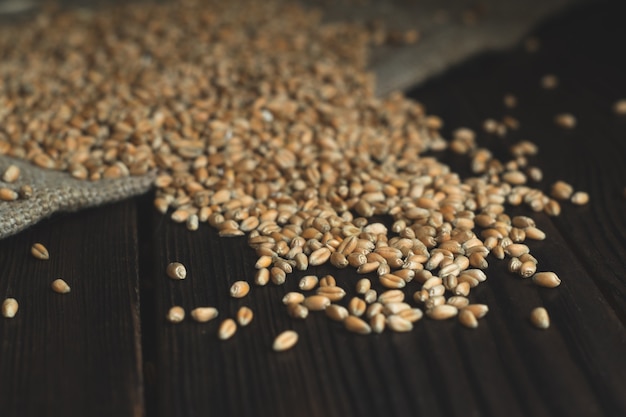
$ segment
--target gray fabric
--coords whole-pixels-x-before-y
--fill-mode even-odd
[[[0,187],[5,187],[17,190],[23,185],[31,185],[34,194],[28,199],[21,198],[14,201],[0,201],[0,239],[20,231],[57,211],[72,211],[116,201],[146,192],[151,186],[154,180],[154,174],[137,177],[129,177],[118,179],[108,179],[92,182],[75,179],[66,173],[41,169],[33,166],[26,162],[0,155],[0,173],[4,172],[9,165],[13,164],[20,167],[21,173],[19,179],[15,182],[10,184],[4,183],[0,178]]]
[[[35,3],[30,0],[0,0],[0,15],[11,15],[25,12],[35,7]]]
[[[480,3],[448,0],[392,1],[363,0],[359,2],[351,1],[305,1],[307,5],[323,6],[326,21],[381,19],[389,29],[419,29],[420,40],[414,45],[377,47],[372,52],[370,68],[377,75],[377,95],[384,95],[395,90],[403,90],[417,84],[478,52],[509,47],[522,38],[534,24],[551,13],[564,7],[583,0],[484,0]],[[143,193],[150,189],[155,175],[92,182],[76,180],[66,173],[45,170],[0,155],[0,173],[11,163],[21,166],[22,174],[18,182],[9,186],[16,189],[23,184],[30,184],[35,192],[30,199],[8,202],[0,201],[0,239],[16,233],[57,211],[71,211],[115,201]],[[5,0],[5,11],[19,10],[19,0],[11,0],[10,8]],[[32,2],[24,1],[25,7]]]
[[[479,1],[439,0],[363,0],[358,2],[345,0],[328,2],[324,10],[327,20],[364,20],[379,19],[389,28],[402,30],[417,28],[421,38],[416,44],[405,46],[384,46],[375,48],[371,53],[370,68],[376,75],[377,83],[376,95],[383,96],[393,91],[402,91],[414,86],[478,53],[490,50],[500,50],[511,47],[529,33],[534,25],[557,11],[586,0],[483,0]]]

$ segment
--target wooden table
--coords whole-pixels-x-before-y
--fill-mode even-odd
[[[0,319],[0,416],[8,416],[450,416],[626,416],[626,210],[626,119],[611,112],[614,100],[626,97],[626,79],[624,6],[617,2],[571,10],[537,29],[542,49],[531,55],[521,46],[507,53],[481,56],[410,92],[432,112],[444,118],[447,136],[455,127],[466,126],[480,131],[478,142],[500,151],[519,139],[528,139],[540,144],[540,154],[532,161],[544,170],[543,188],[560,178],[591,194],[591,204],[580,207],[565,203],[560,217],[532,214],[549,239],[530,244],[543,269],[557,271],[564,283],[556,290],[538,288],[509,274],[504,263],[491,260],[487,281],[472,293],[473,300],[489,304],[491,310],[474,331],[461,327],[456,321],[440,322],[424,319],[408,334],[385,333],[366,337],[352,334],[317,313],[302,322],[289,318],[279,300],[286,291],[296,288],[296,279],[281,287],[253,288],[253,295],[237,302],[227,296],[232,281],[253,278],[255,257],[243,238],[220,238],[205,224],[194,234],[154,212],[149,196],[73,214],[58,215],[16,236],[0,241],[0,296],[16,296],[21,308],[14,320]],[[248,305],[257,313],[252,324],[224,343],[216,338],[217,321],[201,324],[188,321],[173,326],[163,318],[169,306],[216,305],[222,318],[233,315],[239,305]],[[481,132],[482,120],[509,114],[520,120],[521,127],[502,138]],[[270,349],[274,335],[292,327],[302,337],[296,348],[278,355]],[[531,308],[544,304],[553,318],[548,331],[535,330],[526,319]],[[163,274],[166,264],[175,259],[188,265],[187,280],[175,283]],[[565,130],[554,125],[553,118],[559,112],[572,112],[579,121],[575,129]],[[43,242],[52,253],[49,261],[39,261],[28,255],[31,243]],[[322,267],[312,270],[319,274],[333,272],[341,284],[353,289],[354,274]],[[53,294],[49,282],[61,276],[73,286],[68,295]],[[438,155],[460,172],[467,172],[467,158],[444,153]],[[556,74],[561,82],[554,91],[540,88],[540,77],[548,73]],[[516,94],[519,105],[507,110],[502,103],[504,93]]]

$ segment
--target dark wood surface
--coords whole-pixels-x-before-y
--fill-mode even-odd
[[[0,320],[0,416],[510,416],[626,416],[626,204],[626,118],[611,113],[614,100],[626,97],[626,64],[622,56],[626,30],[621,20],[626,8],[617,2],[572,9],[538,29],[543,47],[533,55],[520,47],[507,53],[481,56],[411,92],[432,113],[443,117],[448,133],[461,125],[479,130],[484,118],[511,115],[519,119],[522,126],[503,139],[480,132],[478,142],[500,151],[519,139],[528,139],[540,144],[540,153],[532,162],[544,169],[543,188],[560,178],[591,194],[591,204],[581,207],[564,204],[560,218],[532,214],[549,239],[529,244],[543,270],[555,270],[564,281],[558,289],[541,289],[508,274],[503,263],[491,259],[487,282],[472,292],[472,300],[489,304],[491,310],[475,331],[463,328],[455,321],[439,322],[423,319],[411,333],[357,336],[313,312],[305,322],[288,318],[280,301],[282,294],[297,287],[297,273],[283,286],[253,287],[251,295],[237,302],[227,295],[233,281],[253,278],[255,257],[243,238],[221,238],[205,224],[195,234],[152,211],[150,196],[74,214],[59,215],[0,243],[0,295],[18,297],[21,309],[14,320]],[[204,304],[218,307],[221,319],[233,316],[240,305],[248,305],[256,312],[253,322],[226,342],[216,339],[218,322],[169,324],[164,319],[167,309],[176,303],[190,309]],[[301,339],[294,349],[277,355],[270,349],[274,336],[284,329],[297,329]],[[553,325],[547,332],[534,329],[527,321],[529,310],[543,304],[550,311]],[[162,271],[174,259],[187,264],[188,278],[177,283],[167,278]],[[355,273],[318,266],[312,273],[333,273],[346,289],[354,289]],[[579,125],[570,132],[554,126],[553,117],[562,111],[575,114]],[[51,261],[36,261],[27,252],[36,240],[49,246]],[[50,282],[61,275],[72,285],[72,293],[61,296],[50,291]],[[444,153],[438,155],[459,171],[467,170],[467,158]],[[560,85],[554,90],[541,89],[539,79],[546,73],[558,74]],[[508,111],[501,102],[505,92],[517,95],[519,107]]]
[[[13,237],[0,241],[0,298],[15,297],[19,302],[20,307],[15,319],[0,319],[0,416],[141,416],[143,408],[143,375],[141,357],[137,260],[136,205],[131,200],[119,204],[69,215],[60,215]],[[36,242],[42,242],[50,251],[50,259],[46,261],[34,259],[30,253],[30,246]],[[69,294],[54,294],[50,285],[53,280],[62,276],[72,287]]]

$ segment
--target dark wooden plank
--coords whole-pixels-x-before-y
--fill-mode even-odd
[[[544,168],[545,179],[540,185],[546,190],[554,180],[563,179],[592,194],[592,204],[580,208],[565,202],[561,216],[549,219],[542,215],[536,217],[550,234],[550,240],[536,245],[541,266],[559,271],[565,282],[558,293],[543,292],[539,298],[557,313],[554,318],[563,331],[564,348],[590,384],[589,400],[596,396],[598,411],[611,415],[623,415],[626,405],[622,396],[626,364],[622,355],[626,338],[624,330],[626,289],[624,276],[626,247],[623,189],[626,183],[626,150],[621,139],[626,133],[626,120],[612,113],[613,102],[624,95],[626,84],[621,74],[626,70],[624,62],[613,49],[615,39],[626,39],[626,32],[616,17],[623,14],[623,5],[612,3],[603,8],[584,8],[574,11],[540,31],[543,47],[537,54],[527,55],[520,51],[508,55],[485,57],[450,73],[415,92],[431,111],[449,121],[449,129],[468,123],[466,115],[473,113],[477,116],[469,126],[478,130],[483,119],[511,114],[521,120],[521,129],[503,140],[482,134],[483,142],[508,144],[521,139],[531,139],[540,145],[540,155],[533,162]],[[578,126],[573,131],[565,131],[554,124],[553,117],[560,112],[571,112],[578,117]],[[539,79],[548,72],[558,75],[561,84],[557,89],[548,91],[540,88]],[[501,97],[508,92],[515,93],[520,104],[516,109],[507,111],[501,104]],[[582,391],[561,391],[561,401],[581,400]],[[454,94],[463,97],[458,106],[451,106]],[[592,412],[584,408],[574,408],[585,416]],[[591,30],[583,33],[578,30],[582,23]],[[553,372],[555,363],[551,363],[544,372]]]
[[[234,302],[227,297],[228,285],[235,280],[250,277],[254,258],[240,239],[219,239],[211,228],[191,235],[182,227],[165,223],[167,245],[160,252],[169,256],[160,263],[155,277],[157,289],[157,415],[288,415],[296,408],[301,415],[405,415],[422,412],[431,415],[463,415],[470,409],[477,415],[560,415],[578,410],[587,415],[604,415],[603,407],[581,365],[596,365],[605,373],[607,357],[615,358],[614,367],[624,362],[613,356],[623,348],[623,343],[611,344],[612,340],[601,340],[586,349],[598,360],[586,362],[570,353],[581,323],[585,327],[581,335],[587,345],[595,336],[595,329],[588,329],[587,314],[607,314],[588,303],[572,312],[562,305],[543,301],[554,313],[555,329],[545,333],[531,328],[526,321],[528,310],[541,303],[547,290],[539,290],[508,276],[501,265],[490,270],[494,281],[476,291],[475,300],[489,302],[492,311],[477,331],[464,330],[455,323],[424,322],[411,334],[386,334],[369,337],[354,336],[315,312],[303,323],[287,318],[279,300],[284,292],[295,289],[296,275],[285,288],[271,287],[253,290],[253,295],[246,300]],[[216,337],[218,323],[169,325],[164,319],[165,312],[174,303],[190,308],[205,304],[217,306],[223,317],[233,315],[240,304],[249,304],[258,316],[249,328],[241,329],[232,341],[220,342]],[[287,328],[297,329],[302,339],[296,349],[277,356],[270,349],[272,336]],[[161,273],[168,260],[185,261],[190,271],[189,282],[172,282]],[[599,329],[614,338],[621,331],[608,317],[609,325]],[[334,272],[344,286],[351,289],[354,278],[345,273]],[[566,303],[576,299],[575,295],[557,294]],[[600,296],[591,284],[583,289],[593,296]],[[232,261],[239,254],[244,256],[242,265]],[[318,268],[317,273],[327,273],[332,269]],[[621,385],[608,385],[614,393]],[[569,253],[566,261],[576,261]],[[162,229],[153,235],[157,241]]]
[[[238,279],[251,279],[255,256],[243,239],[219,239],[214,230],[204,227],[196,233],[189,233],[181,225],[161,223],[152,236],[156,244],[155,252],[161,258],[156,260],[157,361],[158,415],[289,415],[296,410],[303,415],[366,415],[370,412],[385,413],[389,407],[388,398],[398,397],[399,402],[391,406],[401,414],[410,411],[413,402],[431,403],[435,395],[424,374],[410,376],[419,381],[424,390],[423,398],[408,397],[405,390],[390,389],[380,377],[396,369],[372,352],[394,344],[403,339],[403,335],[395,335],[390,339],[355,337],[319,314],[313,314],[304,322],[297,322],[287,316],[280,300],[284,293],[297,287],[297,274],[283,287],[252,288],[252,296],[236,302],[228,297],[229,284]],[[166,323],[164,317],[168,308],[175,304],[183,305],[189,310],[195,306],[210,305],[218,307],[221,319],[233,316],[240,305],[249,305],[257,314],[249,328],[240,329],[232,340],[221,342],[215,337],[219,320],[204,325],[187,321],[175,326]],[[271,351],[272,338],[281,331],[292,327],[302,335],[297,349],[280,355]],[[179,260],[187,265],[189,277],[181,282],[170,281],[163,272],[168,261]],[[333,272],[344,285],[355,279],[347,274],[338,274],[330,268],[318,268],[308,272],[318,273]],[[381,395],[366,397],[362,393],[374,391]],[[421,359],[414,363],[426,365]],[[414,389],[407,384],[406,391]]]
[[[17,235],[0,241],[0,298],[15,297],[20,303],[19,313],[12,319],[0,318],[0,416],[143,416],[143,403],[138,294],[136,218],[135,203],[129,201],[69,215],[59,215]],[[50,251],[50,261],[37,260],[30,255],[30,245],[41,241]],[[60,295],[51,291],[50,282],[62,276],[72,287],[70,294]]]
[[[510,275],[502,262],[490,261],[489,281],[472,292],[472,300],[489,304],[491,311],[475,331],[462,328],[456,322],[421,321],[412,333],[363,337],[351,334],[316,312],[303,322],[288,318],[279,300],[284,293],[296,288],[298,272],[282,287],[253,288],[251,296],[237,302],[228,297],[228,286],[237,279],[252,279],[255,256],[242,239],[219,239],[214,231],[204,226],[194,234],[154,213],[145,230],[156,258],[150,258],[145,272],[154,279],[154,382],[155,416],[221,415],[324,416],[354,415],[503,416],[620,416],[626,414],[623,387],[626,383],[626,333],[624,327],[624,204],[620,194],[626,182],[623,145],[617,143],[626,133],[626,123],[610,113],[611,102],[626,91],[621,75],[625,70],[609,41],[626,38],[619,19],[624,6],[614,2],[603,8],[589,7],[572,11],[539,31],[544,41],[542,52],[530,56],[520,49],[505,55],[481,57],[417,90],[415,94],[435,114],[443,116],[449,130],[462,125],[478,129],[484,119],[510,113],[520,119],[522,128],[503,139],[480,134],[479,142],[501,149],[522,138],[537,141],[542,153],[532,161],[545,169],[544,188],[560,177],[591,193],[593,202],[584,208],[564,204],[562,217],[554,219],[541,214],[532,214],[551,239],[530,244],[543,270],[556,270],[565,282],[556,290],[541,289]],[[220,310],[220,319],[233,316],[239,305],[250,305],[256,313],[255,321],[226,342],[216,340],[218,322],[169,324],[163,319],[168,308],[176,303],[189,309],[201,305],[214,305]],[[294,350],[275,355],[270,348],[274,335],[289,327],[297,330],[302,338]],[[527,321],[531,308],[544,304],[552,314],[553,326],[547,331],[536,331]],[[578,115],[580,126],[570,133],[552,126],[554,114],[568,110]],[[188,265],[189,278],[181,282],[170,281],[163,273],[166,264],[176,259]],[[355,274],[319,266],[306,273],[333,273],[344,288],[353,289]],[[540,76],[551,71],[562,77],[561,88],[548,92],[539,87]],[[519,95],[520,107],[509,112],[501,104],[506,91]],[[456,170],[468,162],[462,157],[443,154]],[[517,208],[513,213],[529,213]],[[412,283],[407,293],[418,287]]]

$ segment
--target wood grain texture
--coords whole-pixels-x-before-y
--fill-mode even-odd
[[[0,241],[0,298],[11,297],[18,299],[20,307],[15,319],[0,318],[0,416],[143,416],[142,377],[138,306],[137,244],[134,227],[136,215],[134,202],[125,202],[71,215],[57,216],[15,236]],[[31,256],[29,247],[36,242],[42,242],[50,251],[50,259],[44,262]],[[72,288],[69,294],[55,294],[49,286],[58,277],[64,278]]]

